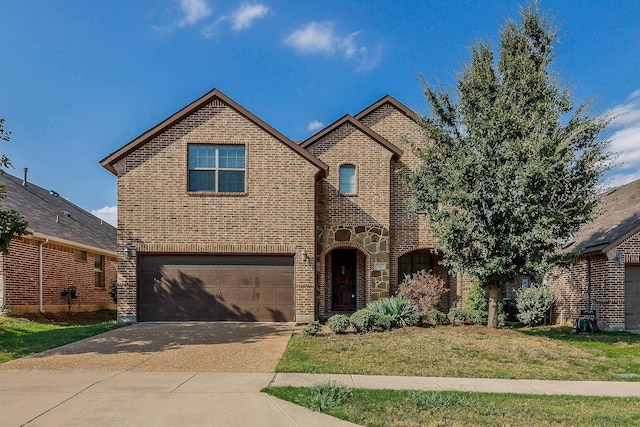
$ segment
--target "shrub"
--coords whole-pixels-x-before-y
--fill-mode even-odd
[[[377,314],[377,318],[374,327],[375,330],[381,331],[385,331],[390,330],[392,326],[391,317],[387,315],[383,314],[375,313]]]
[[[438,306],[442,297],[448,290],[445,281],[441,278],[424,270],[422,270],[411,275],[407,275],[399,286],[398,295],[405,297],[413,303],[422,313],[427,313],[432,309]]]
[[[480,325],[486,325],[488,320],[488,298],[486,289],[479,284],[474,284],[469,290],[465,299],[465,306],[469,314],[468,322]],[[498,326],[504,326],[506,319],[506,314],[501,299],[498,303]]]
[[[436,309],[432,309],[429,313],[429,317],[432,324],[442,325],[450,323],[449,322],[448,315]]]
[[[390,317],[392,327],[401,327],[418,325],[422,319],[422,315],[416,306],[409,300],[401,296],[395,296],[388,298],[383,298],[372,302],[367,305],[366,309],[379,314],[385,315]]]
[[[336,334],[344,334],[350,325],[349,317],[343,314],[337,314],[330,317],[327,321],[327,325],[332,332]]]
[[[550,308],[553,302],[553,294],[548,286],[541,285],[539,286],[533,286],[516,291],[516,306],[518,311],[517,318],[527,326],[535,326],[543,323],[546,315]]]
[[[474,284],[469,290],[465,298],[465,306],[469,311],[482,312],[488,312],[488,301],[486,289],[479,284]]]
[[[462,308],[454,307],[449,310],[448,317],[449,322],[453,325],[457,325],[461,324],[470,323],[470,315],[469,310]]]
[[[322,328],[321,324],[317,321],[311,321],[306,325],[304,326],[302,331],[304,336],[317,336],[319,332],[320,332]]]
[[[375,325],[378,318],[378,314],[371,311],[367,309],[361,309],[352,314],[349,320],[351,324],[358,333],[364,333],[369,332],[373,330]]]
[[[307,407],[314,411],[324,412],[327,409],[339,406],[351,395],[350,389],[342,385],[335,382],[326,382],[314,386],[310,388],[310,396],[304,402],[300,400],[296,400],[297,403]]]

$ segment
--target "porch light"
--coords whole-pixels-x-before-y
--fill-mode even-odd
[[[616,252],[613,259],[616,265],[620,266],[624,265],[624,256],[622,253],[618,252]]]
[[[306,250],[302,249],[301,254],[300,252],[301,256],[303,262],[307,262],[307,254]]]
[[[123,252],[124,256],[124,258],[126,261],[130,260],[132,255],[132,249],[127,245],[129,244],[125,245]]]

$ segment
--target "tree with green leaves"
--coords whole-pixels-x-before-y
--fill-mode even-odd
[[[534,3],[520,9],[520,21],[509,20],[501,30],[496,60],[490,43],[480,41],[470,48],[470,59],[458,76],[451,93],[422,79],[424,93],[432,112],[420,121],[426,137],[424,143],[414,148],[422,164],[407,180],[416,191],[414,208],[425,213],[426,221],[438,239],[438,248],[444,254],[444,264],[453,271],[475,277],[489,290],[489,327],[497,327],[497,305],[503,285],[520,276],[545,273],[557,260],[559,242],[569,237],[594,216],[603,176],[612,166],[613,159],[607,148],[610,142],[600,137],[611,118],[593,116],[591,102],[575,103],[570,91],[550,68],[555,57],[554,48],[558,36],[551,20]]]
[[[0,251],[4,254],[8,253],[11,240],[14,235],[21,236],[26,234],[28,223],[16,210],[0,210]],[[4,126],[5,120],[0,117],[0,141],[9,142],[11,133],[5,131]],[[0,155],[0,173],[4,173],[5,168],[13,167],[9,159],[5,154]],[[0,186],[0,201],[4,199],[6,195],[4,186]]]

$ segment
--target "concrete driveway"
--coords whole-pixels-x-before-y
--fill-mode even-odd
[[[230,323],[146,323],[133,325],[28,357],[0,364],[0,426],[7,426],[216,426],[345,426],[354,425],[272,397],[259,391],[273,382],[275,366],[282,355],[294,328],[294,324],[268,323]]]
[[[294,323],[256,323],[220,322],[216,323],[139,323],[27,357],[0,364],[0,370],[70,370],[113,371],[207,372],[273,372],[285,349],[294,328]]]

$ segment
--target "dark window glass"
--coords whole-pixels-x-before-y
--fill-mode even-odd
[[[433,268],[433,263],[431,254],[426,251],[415,251],[402,256],[398,260],[398,282],[401,283],[404,279],[406,275],[410,275],[422,270],[431,271]]]
[[[188,146],[188,191],[225,192],[245,192],[245,147],[238,145],[215,145],[193,144]]]

